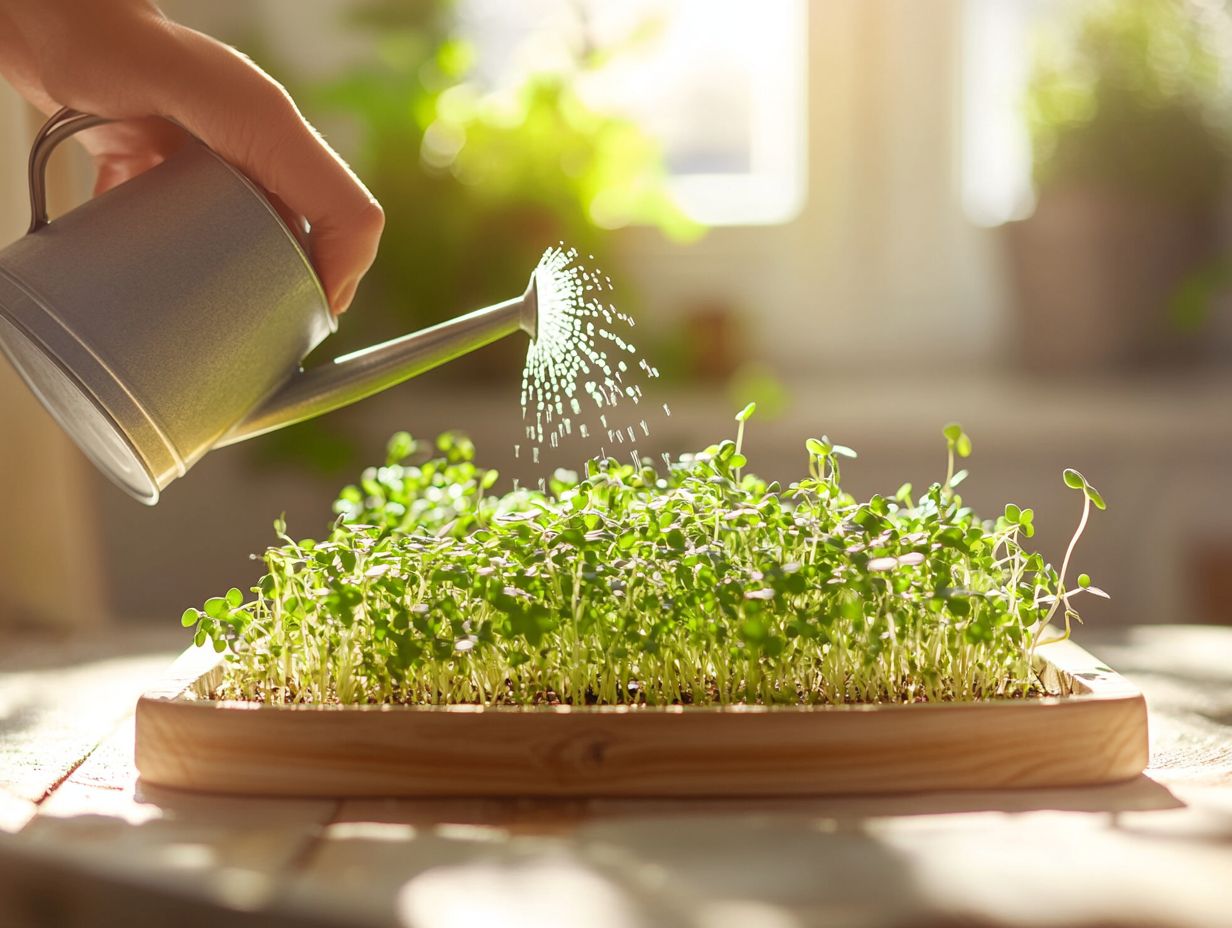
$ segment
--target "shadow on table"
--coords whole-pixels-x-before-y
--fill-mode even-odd
[[[1122,813],[1185,808],[1167,789],[1144,776],[1126,783],[1083,789],[800,799],[612,800],[473,799],[264,800],[201,795],[140,784],[128,818],[95,814],[40,819],[30,835],[43,848],[75,849],[78,859],[104,854],[123,872],[140,872],[169,891],[179,877],[180,892],[224,907],[234,886],[266,888],[250,900],[264,914],[306,912],[356,925],[450,926],[515,922],[521,924],[686,928],[715,924],[938,924],[951,910],[920,868],[938,842],[966,854],[990,841],[1027,842],[1035,854],[1052,843],[1096,839],[1114,833]],[[806,921],[784,921],[785,913],[806,913]],[[93,900],[125,910],[121,899],[99,899]]]
[[[1185,808],[1166,788],[1143,776],[1128,783],[1088,790],[776,800],[355,800],[346,802],[314,848],[298,887],[309,896],[328,881],[332,892],[368,894],[374,916],[413,926],[514,923],[640,926],[774,925],[791,926],[842,924],[899,926],[1000,924],[990,900],[947,895],[964,884],[963,867],[988,856],[987,873],[1022,884],[1008,904],[1019,914],[1032,911],[1032,881],[1018,878],[1059,841],[1067,847],[1118,840],[1122,813]],[[933,885],[937,872],[948,885]]]
[[[1127,782],[1097,786],[1024,790],[1001,790],[834,797],[664,801],[594,800],[589,809],[591,816],[634,816],[651,812],[659,816],[674,810],[679,815],[745,814],[750,813],[806,815],[838,819],[853,819],[988,812],[1019,813],[1046,811],[1105,813],[1159,811],[1183,808],[1185,804],[1163,785],[1143,774]]]
[[[1185,805],[1170,790],[1144,774],[1127,782],[1100,786],[1029,790],[982,791],[861,796],[669,799],[558,799],[536,798],[483,799],[443,798],[360,800],[348,804],[363,809],[380,821],[384,813],[396,814],[399,822],[423,828],[439,825],[470,825],[499,827],[519,834],[552,834],[569,832],[585,823],[612,819],[775,816],[853,821],[871,818],[920,816],[985,812],[1022,813],[1046,811],[1111,814],[1182,809]],[[153,796],[168,793],[154,788]]]
[[[498,828],[512,834],[539,835],[566,834],[589,822],[645,818],[684,819],[695,817],[788,817],[794,819],[826,819],[853,824],[863,819],[965,814],[985,812],[1022,813],[1050,811],[1101,814],[1178,810],[1186,805],[1164,786],[1144,774],[1123,783],[1086,787],[1026,790],[950,792],[863,796],[665,799],[499,798],[413,798],[346,800],[345,808],[364,810],[368,821],[393,821],[420,829],[454,825]],[[191,809],[197,814],[204,805],[249,802],[244,797],[213,797],[150,785],[137,781],[136,802],[153,805],[169,816]],[[315,800],[262,800],[261,808],[272,809]]]
[[[837,924],[920,925],[936,914],[902,851],[873,834],[825,832],[808,816],[769,821],[756,817],[698,816],[686,819],[654,814],[646,804],[633,804],[649,814],[639,818],[597,818],[587,814],[587,801],[460,800],[356,800],[345,803],[337,820],[324,830],[288,898],[302,906],[322,909],[349,899],[352,912],[380,923],[432,928],[471,925],[582,925],[609,928],[697,928],[703,926]],[[804,908],[810,913],[807,922],[797,921],[792,912]]]

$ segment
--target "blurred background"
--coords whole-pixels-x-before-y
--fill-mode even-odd
[[[1081,508],[1059,476],[1066,465],[1081,469],[1110,502],[1083,537],[1076,563],[1113,597],[1085,607],[1087,623],[1232,621],[1232,201],[1228,189],[1232,99],[1232,10],[1221,0],[769,0],[756,4],[724,0],[400,0],[165,0],[168,15],[237,46],[275,76],[369,185],[388,213],[381,254],[327,352],[336,355],[518,294],[544,248],[564,240],[612,276],[618,308],[636,317],[638,348],[663,374],[631,421],[650,421],[644,453],[691,451],[734,433],[733,413],[756,400],[745,443],[754,470],[787,481],[803,473],[805,437],[825,433],[861,452],[843,474],[857,495],[927,484],[944,476],[943,424],[958,419],[975,440],[964,497],[990,517],[1008,501],[1036,508],[1039,548],[1058,561]],[[386,437],[400,428],[422,437],[457,428],[474,438],[481,461],[527,483],[600,450],[576,441],[535,463],[513,449],[523,439],[518,389],[525,344],[507,340],[350,409],[209,455],[147,510],[96,476],[5,366],[0,481],[12,530],[0,537],[0,621],[75,626],[109,622],[174,624],[183,608],[255,577],[278,514],[301,536],[325,532],[335,491],[383,456]],[[23,162],[36,121],[5,89],[0,193],[8,242],[26,223]],[[61,209],[88,193],[90,169],[77,152],[54,166]]]

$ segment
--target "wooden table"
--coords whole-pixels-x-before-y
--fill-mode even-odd
[[[719,801],[266,800],[177,794],[141,786],[132,767],[132,703],[174,657],[179,638],[126,634],[104,641],[0,641],[0,925],[315,925],[518,926],[788,928],[816,925],[1121,925],[1224,926],[1232,924],[1232,629],[1158,625],[1080,636],[1080,641],[1143,688],[1151,708],[1152,767],[1137,781],[1105,788],[805,800]]]

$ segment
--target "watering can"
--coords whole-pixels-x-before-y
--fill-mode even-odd
[[[103,473],[138,500],[153,506],[164,488],[209,451],[348,405],[521,329],[536,337],[537,297],[535,277],[519,297],[382,344],[304,368],[300,364],[337,326],[321,285],[299,240],[251,180],[195,139],[166,161],[49,222],[46,209],[44,169],[53,148],[71,135],[109,120],[65,109],[51,117],[34,139],[28,168],[32,218],[27,235],[0,251],[0,348],[53,417]]]

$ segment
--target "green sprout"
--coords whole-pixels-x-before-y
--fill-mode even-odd
[[[1058,587],[1051,602],[1051,607],[1045,618],[1045,624],[1053,618],[1058,608],[1063,607],[1065,631],[1059,640],[1068,639],[1071,634],[1073,621],[1081,622],[1081,618],[1070,602],[1071,597],[1080,592],[1088,592],[1107,599],[1107,594],[1099,588],[1092,585],[1089,575],[1082,573],[1076,579],[1077,589],[1066,592],[1065,581],[1074,549],[1087,525],[1092,504],[1101,511],[1107,507],[1101,495],[1080,472],[1068,467],[1063,473],[1063,481],[1068,488],[1083,491],[1083,508],[1077,528],[1066,549],[1057,583]]]
[[[246,595],[235,588],[181,617],[199,642],[227,652],[215,696],[276,703],[534,704],[786,704],[903,703],[1021,697],[1044,692],[1035,653],[1048,622],[1062,609],[1067,634],[1077,614],[1071,601],[1080,592],[1106,596],[1082,573],[1071,590],[1065,579],[1091,506],[1103,509],[1103,498],[1075,471],[1065,471],[1065,483],[1084,492],[1083,514],[1059,572],[1021,543],[1034,535],[1034,512],[1011,502],[995,520],[980,520],[954,493],[954,460],[971,454],[971,441],[956,423],[943,430],[949,456],[946,477],[915,498],[910,484],[860,502],[841,487],[839,462],[856,452],[823,436],[805,442],[809,475],[785,488],[745,472],[744,426],[755,410],[751,404],[737,416],[737,437],[655,467],[649,460],[590,459],[580,473],[557,470],[543,489],[492,493],[498,474],[475,465],[473,444],[461,434],[447,433],[432,448],[401,432],[391,438],[384,466],[370,468],[335,501],[336,521],[326,538],[295,540],[278,519],[278,542],[264,553],[265,575]]]
[[[966,478],[967,472],[963,470],[955,472],[954,468],[956,455],[960,458],[968,458],[972,452],[972,442],[959,423],[951,422],[944,427],[943,434],[946,440],[948,460],[946,478],[942,485],[946,492],[952,495],[953,489]]]

